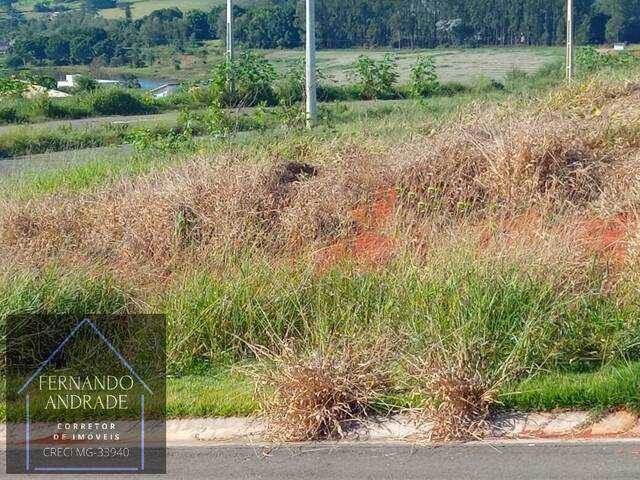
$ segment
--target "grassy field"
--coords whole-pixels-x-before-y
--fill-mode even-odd
[[[467,82],[482,77],[503,80],[506,74],[516,68],[532,74],[550,63],[556,63],[562,59],[563,49],[554,47],[542,47],[540,48],[499,48],[459,49],[397,50],[333,50],[319,51],[317,57],[318,67],[337,83],[347,83],[350,69],[360,55],[366,55],[378,60],[388,53],[396,56],[398,60],[399,83],[408,82],[411,67],[415,62],[417,56],[424,55],[433,56],[439,78],[443,81]],[[271,61],[279,71],[284,71],[305,57],[302,51],[281,50],[264,52],[267,59]]]
[[[134,18],[140,18],[160,9],[177,7],[184,11],[195,9],[206,11],[210,11],[215,6],[224,4],[224,0],[186,0],[178,3],[171,0],[132,0],[132,14]],[[114,8],[116,9],[103,9],[99,13],[106,18],[124,18],[124,13],[122,9]]]
[[[564,54],[562,47],[528,47],[522,48],[439,49],[417,50],[394,50],[388,49],[364,50],[320,50],[317,56],[318,68],[328,76],[327,81],[342,84],[347,83],[351,68],[359,55],[366,55],[377,59],[388,53],[398,57],[399,83],[405,83],[408,79],[411,66],[419,55],[434,56],[438,75],[442,81],[453,81],[468,83],[481,77],[503,80],[507,72],[517,69],[531,73],[539,70],[546,65],[556,63],[562,59]],[[167,46],[154,49],[157,59],[153,65],[138,69],[122,68],[105,70],[111,73],[130,73],[143,78],[156,78],[191,81],[209,79],[212,67],[224,60],[224,49],[219,41],[209,41],[201,48],[187,50],[186,54],[176,52]],[[300,50],[260,50],[281,74],[304,58],[304,52]],[[175,64],[178,60],[181,69],[176,70]]]
[[[558,72],[506,81],[505,90],[487,92],[480,89],[449,98],[333,105],[322,110],[320,127],[310,132],[281,123],[174,155],[155,152],[111,162],[105,157],[75,168],[19,175],[0,185],[0,318],[12,313],[165,312],[168,318],[169,412],[174,416],[248,414],[271,403],[253,393],[251,367],[263,365],[271,371],[267,389],[277,401],[293,393],[308,401],[309,414],[316,414],[311,399],[333,376],[361,368],[358,358],[380,354],[362,381],[372,386],[362,398],[366,408],[396,410],[410,405],[427,410],[436,392],[479,391],[478,413],[503,408],[638,408],[637,386],[640,357],[638,223],[637,151],[640,146],[638,65],[579,78],[573,86],[562,86]],[[279,356],[290,347],[294,357]]]
[[[479,78],[488,78],[503,81],[506,74],[516,69],[530,73],[534,73],[546,66],[561,61],[564,56],[563,47],[509,47],[503,48],[457,49],[394,50],[390,49],[322,50],[317,53],[318,67],[326,76],[327,83],[348,84],[352,67],[359,55],[366,55],[378,59],[388,53],[397,57],[398,63],[399,83],[406,83],[409,78],[410,68],[418,56],[425,55],[434,57],[438,75],[442,82],[454,81],[464,83],[470,83]],[[88,67],[78,66],[52,67],[45,69],[50,72],[69,73],[87,73],[97,76],[115,76],[126,73],[142,78],[184,81],[204,81],[210,78],[212,68],[224,60],[224,48],[219,41],[208,41],[201,47],[188,49],[184,52],[178,52],[169,47],[154,47],[152,50],[157,60],[151,65],[141,68],[120,67],[116,68],[103,67],[97,72],[90,71]],[[304,52],[300,50],[277,50],[259,50],[274,66],[279,73],[283,73],[304,58]],[[180,69],[175,69],[176,62],[180,65]]]
[[[140,18],[147,15],[156,10],[167,8],[178,7],[184,11],[195,9],[207,11],[211,10],[214,6],[224,4],[224,0],[186,0],[178,3],[167,0],[131,0],[132,6],[132,13],[134,18]],[[39,0],[18,0],[14,6],[20,11],[33,15],[48,15],[34,12],[34,6]],[[124,13],[122,9],[116,8],[112,9],[104,9],[99,12],[106,18],[124,18]],[[81,8],[81,1],[65,1],[65,6],[72,8]]]

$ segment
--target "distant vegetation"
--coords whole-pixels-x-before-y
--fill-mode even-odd
[[[548,45],[561,44],[564,39],[564,0],[555,0],[541,4],[538,0],[517,1],[451,0],[445,2],[430,0],[424,2],[380,0],[323,0],[318,2],[318,44],[319,48],[384,47],[404,47],[419,48],[443,46]],[[209,11],[195,10],[184,11],[177,7],[159,9],[135,21],[131,14],[131,3],[108,0],[84,0],[80,9],[65,11],[65,4],[37,3],[37,10],[42,12],[57,11],[44,22],[41,17],[26,16],[15,9],[13,0],[1,0],[6,13],[0,20],[0,41],[13,42],[5,63],[13,69],[26,65],[80,65],[95,62],[114,67],[126,65],[140,67],[154,62],[153,53],[147,47],[167,45],[182,49],[206,40],[225,38],[224,8],[218,5]],[[236,7],[236,37],[240,44],[249,48],[301,48],[304,29],[303,2],[292,0],[270,1]],[[585,44],[596,44],[615,41],[640,41],[640,0],[587,0],[576,4],[577,42]],[[106,19],[98,14],[102,9],[117,6],[124,11],[124,19]]]
[[[215,139],[227,136],[230,131],[257,131],[276,128],[300,128],[304,125],[303,100],[304,70],[302,64],[296,64],[284,74],[277,74],[272,66],[263,56],[245,51],[230,67],[226,62],[217,66],[208,85],[192,87],[165,98],[156,98],[139,90],[110,87],[78,91],[72,98],[51,99],[42,94],[30,99],[22,98],[20,88],[26,84],[12,78],[0,78],[0,88],[7,90],[0,105],[0,124],[33,123],[47,119],[67,119],[116,115],[150,114],[179,109],[181,113],[171,125],[152,125],[143,129],[127,125],[103,125],[97,128],[43,128],[21,129],[0,134],[0,158],[29,154],[130,143],[142,150],[179,151],[192,150],[197,148],[196,137],[203,136]],[[452,104],[456,102],[452,97],[503,95],[542,89],[561,82],[561,68],[553,63],[532,76],[514,68],[502,82],[482,78],[468,84],[439,81],[432,59],[427,56],[419,56],[411,68],[409,82],[398,84],[397,62],[394,56],[387,54],[380,61],[361,54],[351,68],[349,85],[326,84],[320,71],[318,89],[320,99],[329,102],[364,100],[399,100],[412,98],[424,102],[448,96]],[[638,66],[640,59],[626,54],[602,54],[591,48],[582,48],[578,54],[578,64],[582,72]],[[335,108],[323,109],[323,114],[335,121],[341,109],[339,105]],[[226,81],[230,75],[234,78],[233,87]],[[42,83],[46,83],[47,77],[39,77]]]

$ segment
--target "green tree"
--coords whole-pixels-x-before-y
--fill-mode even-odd
[[[46,47],[46,54],[48,58],[57,64],[64,64],[68,63],[69,59],[69,43],[67,39],[60,35],[56,34],[49,37]]]
[[[10,54],[7,58],[5,62],[6,66],[13,69],[17,69],[23,67],[25,64],[23,57],[20,56],[15,54]]]
[[[192,10],[187,13],[185,19],[188,29],[188,35],[193,37],[198,41],[212,38],[212,34],[208,16],[205,12],[197,10]]]
[[[87,64],[91,62],[94,57],[90,41],[84,37],[75,37],[70,41],[69,46],[70,60],[71,58],[72,63]]]

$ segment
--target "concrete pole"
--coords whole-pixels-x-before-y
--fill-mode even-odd
[[[566,77],[568,82],[572,82],[574,74],[574,36],[573,13],[573,0],[568,0],[567,9],[567,40],[566,63]]]
[[[233,33],[234,27],[233,2],[233,0],[227,0],[227,7],[226,11],[227,15],[226,34],[227,58],[227,62],[232,62],[234,55],[234,37]]]
[[[233,4],[233,0],[227,0],[227,6],[226,11],[227,15],[226,30],[226,60],[228,69],[227,76],[227,85],[228,91],[231,95],[234,90],[234,82],[232,66],[234,58],[234,25]]]
[[[315,24],[315,0],[306,0],[306,113],[307,127],[310,128],[314,126],[317,120],[316,64],[316,47]]]

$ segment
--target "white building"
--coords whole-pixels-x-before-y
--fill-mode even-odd
[[[65,76],[65,80],[58,81],[57,86],[60,88],[68,87],[66,88],[73,88],[77,86],[77,80],[83,75],[75,74],[68,74]],[[97,79],[96,82],[99,86],[117,86],[122,85],[122,82],[118,80],[111,80]]]
[[[65,80],[58,81],[57,85],[59,89],[60,88],[73,88],[77,85],[77,80],[80,76],[81,75],[68,74],[65,76]]]
[[[171,82],[166,84],[165,84],[150,90],[150,92],[154,97],[159,98],[166,97],[174,93],[179,90],[180,84],[176,82]]]

